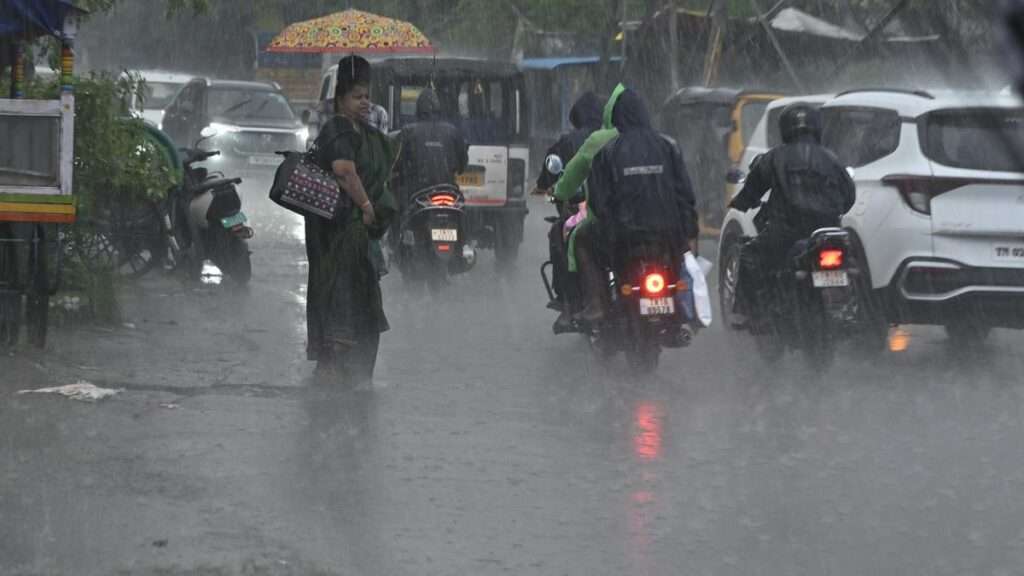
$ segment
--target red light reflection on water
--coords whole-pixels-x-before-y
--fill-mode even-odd
[[[655,404],[647,402],[641,402],[636,406],[634,418],[635,422],[635,428],[633,440],[635,455],[644,460],[654,460],[660,457],[662,451],[663,437],[662,423],[663,415],[660,408]]]

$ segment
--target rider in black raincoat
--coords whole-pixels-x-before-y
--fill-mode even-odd
[[[555,334],[572,331],[571,313],[580,299],[577,283],[571,278],[568,266],[567,243],[563,230],[567,219],[571,214],[570,206],[560,208],[559,220],[553,222],[549,234],[549,253],[553,273],[552,282],[556,300],[551,305],[562,312],[553,327]],[[603,109],[603,100],[592,92],[587,92],[580,97],[571,109],[569,120],[573,127],[572,131],[564,134],[547,152],[547,156],[556,155],[562,160],[563,165],[568,164],[589,136],[595,131],[601,129]],[[551,174],[544,163],[537,181],[537,189],[551,193],[560,176]]]
[[[785,108],[780,117],[780,128],[783,144],[756,158],[743,188],[729,206],[741,211],[761,207],[755,221],[759,230],[758,238],[744,248],[738,301],[747,306],[758,306],[758,291],[767,286],[768,274],[782,265],[786,255],[796,243],[810,237],[816,229],[839,226],[842,216],[853,207],[855,200],[855,184],[846,169],[834,154],[821,145],[821,114],[815,107],[797,103]],[[762,207],[762,198],[770,189],[771,194]]]
[[[620,97],[613,111],[612,121],[620,135],[601,150],[594,160],[588,182],[590,194],[588,206],[598,225],[588,228],[584,238],[577,237],[577,258],[586,288],[588,303],[583,315],[585,320],[593,322],[602,319],[607,309],[607,290],[603,289],[601,271],[605,263],[614,262],[620,250],[631,242],[653,239],[668,241],[680,255],[695,245],[699,230],[693,187],[680,151],[674,142],[652,128],[648,111],[640,96],[632,90],[626,90]]]
[[[412,194],[429,187],[444,184],[455,184],[456,175],[464,171],[468,163],[468,145],[461,131],[452,124],[442,119],[440,102],[434,91],[428,88],[421,93],[417,101],[417,122],[404,127],[401,133],[399,158],[396,172],[400,203],[404,206]]]

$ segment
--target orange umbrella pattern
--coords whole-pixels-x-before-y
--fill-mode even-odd
[[[433,47],[427,38],[420,30],[410,23],[357,10],[348,10],[310,20],[291,24],[275,37],[266,50],[272,52],[324,53],[334,52],[355,53],[423,52],[428,53],[433,51]]]

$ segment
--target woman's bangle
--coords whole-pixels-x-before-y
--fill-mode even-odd
[[[368,207],[372,205],[372,203],[368,198],[364,203],[360,205],[360,208],[364,210]]]

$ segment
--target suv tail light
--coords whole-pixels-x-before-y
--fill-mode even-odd
[[[883,178],[882,182],[886,185],[897,188],[906,203],[912,210],[925,215],[931,215],[931,202],[937,196],[964,186],[970,184],[971,180],[952,178],[943,178],[902,175],[894,175]]]
[[[819,253],[819,268],[822,270],[837,270],[843,267],[845,253],[842,249],[834,248],[824,248]]]

